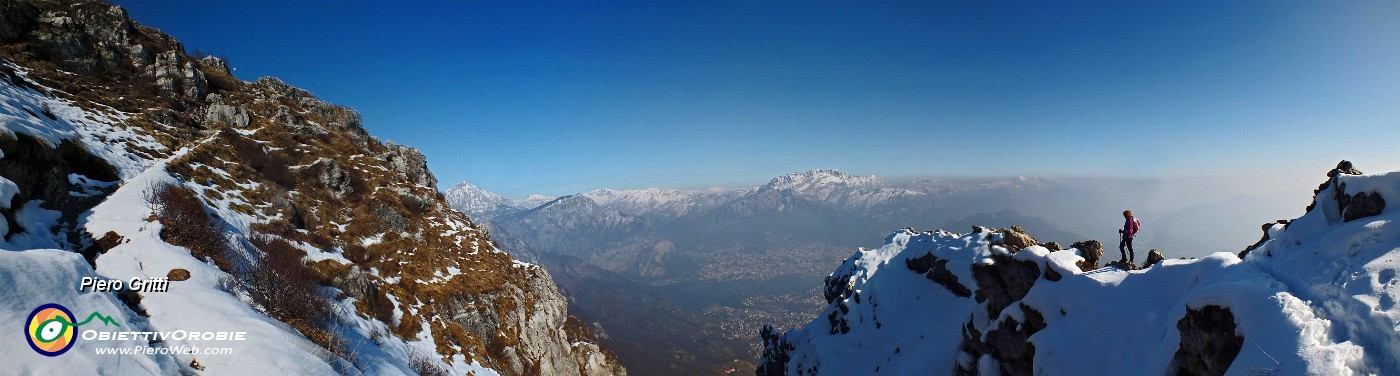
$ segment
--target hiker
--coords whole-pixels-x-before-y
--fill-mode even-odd
[[[1120,243],[1119,248],[1123,258],[1120,262],[1126,261],[1131,263],[1135,257],[1133,253],[1133,246],[1132,242],[1134,237],[1140,228],[1140,223],[1133,215],[1131,210],[1125,210],[1123,214],[1125,221],[1123,228],[1119,230],[1120,234]]]

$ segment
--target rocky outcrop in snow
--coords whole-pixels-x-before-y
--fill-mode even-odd
[[[1181,345],[1173,356],[1171,365],[1167,373],[1175,375],[1223,375],[1230,368],[1231,364],[1243,347],[1244,339],[1236,333],[1236,320],[1229,308],[1213,305],[1209,305],[1198,309],[1188,309],[1185,315],[1176,325],[1180,338]]]
[[[759,335],[765,347],[757,375],[893,374],[1167,374],[1212,375],[1230,374],[1329,375],[1391,374],[1400,372],[1400,335],[1393,330],[1400,324],[1400,232],[1392,228],[1400,212],[1383,206],[1384,198],[1400,197],[1400,173],[1362,175],[1345,162],[1318,191],[1311,211],[1297,219],[1266,225],[1266,236],[1242,257],[1224,252],[1199,259],[1166,259],[1157,252],[1140,271],[1133,267],[1093,268],[1086,258],[1101,256],[1098,242],[1079,242],[1064,250],[1028,244],[1013,230],[974,229],[971,233],[896,231],[880,249],[858,251],[827,277],[825,293],[829,306],[807,326],[782,331],[766,327]]]
[[[1072,244],[1070,248],[1078,250],[1083,260],[1076,263],[1081,271],[1088,272],[1099,268],[1099,262],[1103,254],[1103,250],[1102,243],[1096,240],[1079,241]]]
[[[1143,263],[1142,267],[1146,268],[1164,260],[1165,258],[1161,252],[1156,249],[1151,249],[1148,253],[1146,259]]]

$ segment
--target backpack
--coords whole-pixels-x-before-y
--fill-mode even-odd
[[[1135,217],[1133,219],[1133,232],[1131,232],[1135,235],[1140,231],[1141,227],[1141,221]]]

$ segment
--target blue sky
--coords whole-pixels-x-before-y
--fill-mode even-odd
[[[275,76],[361,113],[371,134],[424,150],[443,188],[464,180],[508,196],[570,194],[597,188],[752,186],[786,172],[828,167],[889,178],[944,175],[992,175],[1169,177],[1249,171],[1268,174],[1305,174],[1311,181],[1344,157],[1366,170],[1400,169],[1400,18],[1400,2],[1110,2],[1102,3],[980,2],[976,4],[747,1],[659,2],[415,2],[325,1],[299,2],[118,1],[140,23],[164,30],[195,48],[227,57],[241,79]]]

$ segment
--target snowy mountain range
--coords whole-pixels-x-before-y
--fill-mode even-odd
[[[648,188],[639,190],[623,190],[601,189],[590,191],[580,194],[601,206],[632,215],[653,218],[672,219],[696,212],[707,210],[726,200],[743,193],[743,191],[723,190],[688,191],[673,189]]]
[[[1023,231],[979,228],[967,233],[903,230],[891,234],[880,248],[859,250],[827,277],[823,294],[829,305],[805,326],[786,330],[764,328],[761,335],[765,348],[758,375],[893,374],[1025,375],[1036,374],[1117,375],[1121,374],[1254,375],[1400,375],[1400,305],[1400,233],[1394,227],[1400,211],[1385,202],[1400,200],[1400,172],[1364,175],[1343,161],[1319,189],[1307,213],[1296,219],[1265,224],[1263,239],[1239,254],[1223,252],[1196,259],[1166,259],[1150,256],[1142,268],[1121,263],[1101,268],[1102,244],[1082,241],[1064,249],[1045,246]]]
[[[493,230],[519,237],[533,249],[579,257],[597,262],[596,266],[619,272],[641,270],[637,260],[652,260],[647,251],[663,240],[687,249],[716,247],[716,241],[740,243],[756,250],[775,243],[804,238],[813,243],[860,244],[852,241],[879,229],[909,223],[946,222],[991,209],[1008,211],[1019,201],[1035,201],[1045,192],[1073,192],[1062,184],[1043,179],[922,180],[901,184],[886,183],[872,176],[858,176],[835,170],[821,169],[778,176],[763,185],[748,189],[683,190],[654,188],[633,190],[598,189],[557,199],[530,208],[525,200],[511,200],[464,182],[444,193],[453,207],[489,224]],[[1061,230],[1046,228],[1058,234],[1069,234]]]
[[[589,199],[602,208],[614,210],[625,215],[640,217],[658,221],[673,221],[685,216],[714,215],[745,217],[811,208],[860,213],[873,211],[882,207],[911,206],[912,201],[942,199],[971,192],[1030,190],[1043,191],[1062,187],[1059,183],[1045,179],[1025,178],[966,180],[926,179],[902,184],[885,183],[874,176],[858,176],[836,170],[818,169],[779,176],[760,186],[748,189],[726,189],[692,190],[652,188],[631,190],[599,189],[575,195]],[[533,195],[523,200],[512,200],[464,182],[444,192],[453,207],[484,221],[533,209],[550,201],[547,196]]]

